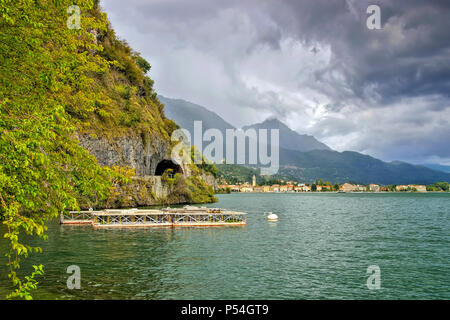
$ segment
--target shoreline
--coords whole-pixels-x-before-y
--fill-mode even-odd
[[[359,191],[349,192],[327,191],[324,192],[320,191],[310,192],[312,191],[306,192],[296,192],[285,191],[281,192],[240,192],[220,193],[216,193],[216,195],[226,194],[450,194],[450,192],[431,191],[423,192],[388,192],[384,191],[376,192]]]

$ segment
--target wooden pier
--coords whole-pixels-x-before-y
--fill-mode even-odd
[[[95,228],[110,228],[163,227],[200,227],[223,226],[241,226],[246,225],[246,214],[241,212],[212,208],[186,206],[183,208],[167,208],[160,210],[139,210],[135,209],[123,210],[88,211],[72,212],[65,215],[61,215],[61,224],[70,224],[75,225],[86,224],[90,224]]]
[[[81,225],[92,224],[92,215],[93,211],[80,211],[78,212],[72,211],[70,212],[65,214],[61,214],[60,217],[60,223],[62,224],[77,225]]]

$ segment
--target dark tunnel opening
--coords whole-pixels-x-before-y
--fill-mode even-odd
[[[161,176],[166,170],[171,169],[173,170],[173,174],[174,174],[178,173],[183,174],[183,172],[181,166],[170,160],[163,160],[159,162],[156,168],[155,173],[156,176]]]

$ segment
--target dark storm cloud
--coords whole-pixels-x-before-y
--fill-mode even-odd
[[[448,122],[450,118],[449,100],[450,84],[450,1],[416,0],[400,1],[334,0],[230,0],[224,1],[202,0],[106,0],[101,2],[118,34],[127,40],[152,63],[152,75],[158,92],[171,97],[179,97],[210,107],[230,122],[239,126],[261,120],[269,116],[276,116],[300,132],[313,134],[338,150],[348,149],[365,152],[390,160],[429,161],[450,162],[450,155]],[[373,4],[380,6],[382,30],[370,30],[366,27],[367,7]]]
[[[334,57],[340,63],[335,67],[346,76],[354,94],[365,98],[364,88],[369,85],[377,85],[377,92],[384,101],[404,96],[431,94],[439,94],[448,95],[450,87],[450,38],[447,33],[450,28],[450,8],[447,1],[330,1],[326,0],[304,1],[282,1],[283,9],[277,10],[276,4],[270,12],[273,18],[289,32],[291,36],[310,42],[318,41],[330,44]],[[366,9],[371,4],[380,5],[383,30],[369,30],[366,26]]]

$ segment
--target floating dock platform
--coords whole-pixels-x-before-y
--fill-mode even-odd
[[[201,227],[224,226],[241,226],[246,225],[246,214],[241,212],[227,210],[216,208],[211,208],[187,206],[181,208],[167,208],[159,210],[140,210],[136,209],[120,210],[88,211],[73,211],[60,217],[60,224],[81,225],[91,224],[94,228],[122,228],[126,227],[130,228],[143,227]]]

